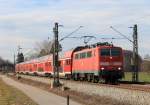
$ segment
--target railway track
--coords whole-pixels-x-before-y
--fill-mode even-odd
[[[85,81],[76,81],[70,80],[71,82],[75,82],[79,83],[77,82],[81,83],[85,84],[83,83],[88,84],[100,86],[111,87],[125,89],[133,90],[140,91],[150,92],[150,84],[145,84],[147,85],[143,84],[133,84],[129,83],[129,84],[124,83],[126,84],[122,83],[114,84],[115,85],[101,83],[93,83]]]
[[[138,84],[124,83],[120,83],[116,85],[107,84],[101,83],[95,83],[84,81],[78,81],[70,80],[66,80],[63,78],[61,78],[61,82],[65,83],[68,82],[78,83],[82,84],[86,84],[98,86],[110,87],[124,89],[134,90],[139,91],[150,92],[150,84]],[[36,79],[41,82],[45,81],[45,83],[48,83],[50,80],[53,80],[53,78],[43,77],[36,76],[24,75],[20,75],[26,78],[27,77],[33,77],[29,79],[37,78],[33,80],[37,81],[36,80]],[[46,82],[47,80],[48,82]],[[38,78],[40,79],[37,79]]]

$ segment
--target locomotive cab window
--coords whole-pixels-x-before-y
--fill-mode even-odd
[[[110,56],[110,49],[101,49],[100,53],[102,53],[99,55],[104,56]]]
[[[114,56],[120,56],[121,55],[121,51],[118,49],[111,49],[111,55]]]
[[[120,56],[121,54],[121,53],[120,49],[117,49],[113,48],[111,49],[101,49],[100,53],[102,53],[99,55],[104,56]]]

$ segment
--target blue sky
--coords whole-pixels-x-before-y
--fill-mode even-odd
[[[144,56],[146,54],[150,54],[150,48],[149,44],[150,36],[149,38],[150,28],[150,0],[0,0],[0,50],[1,48],[0,54],[3,58],[13,60],[13,54],[17,52],[17,46],[19,45],[24,48],[23,52],[28,52],[28,50],[35,47],[35,43],[40,41],[47,40],[48,37],[53,38],[52,29],[56,21],[65,26],[60,28],[60,38],[66,35],[82,25],[84,27],[71,36],[95,35],[96,39],[92,39],[90,43],[101,41],[106,41],[111,42],[111,40],[104,40],[100,38],[107,37],[107,38],[114,37],[120,37],[118,34],[110,29],[110,26],[113,26],[121,32],[128,36],[128,37],[132,39],[132,29],[128,28],[129,27],[135,25],[133,24],[138,24],[139,42],[139,51],[140,55]],[[65,51],[79,45],[83,44],[83,40],[67,39],[61,42]],[[123,47],[125,49],[132,50],[132,44],[126,40],[121,39],[119,40],[112,40],[115,45]]]

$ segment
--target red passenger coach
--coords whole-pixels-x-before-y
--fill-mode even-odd
[[[20,63],[16,65],[16,72],[19,73],[29,74],[40,75],[44,75],[48,76],[53,74],[52,58],[52,55],[49,55],[42,57],[27,61]]]
[[[60,59],[61,65],[59,66],[61,66],[59,71],[61,72],[59,73],[63,74],[61,75],[67,78],[71,78],[72,62],[73,50],[65,52],[61,58]]]

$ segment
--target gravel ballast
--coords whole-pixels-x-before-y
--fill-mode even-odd
[[[109,97],[124,103],[127,102],[132,105],[150,105],[150,93],[148,92],[141,91],[135,90],[122,89],[120,88],[110,87],[98,85],[87,84],[79,82],[75,82],[67,80],[68,81],[64,80],[61,80],[64,85],[64,86],[68,87],[72,90],[85,93],[91,95],[95,95]],[[23,75],[21,76],[24,78],[31,79],[36,81],[41,82],[48,84],[52,83],[50,82],[52,81],[48,78],[42,78]]]

